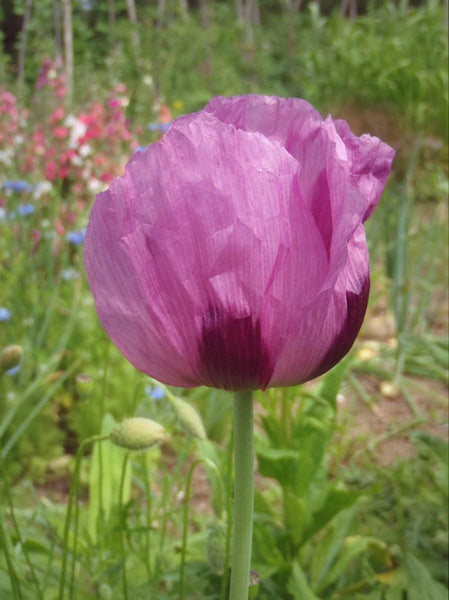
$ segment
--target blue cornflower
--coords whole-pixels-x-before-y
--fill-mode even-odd
[[[6,190],[12,190],[18,192],[29,192],[33,190],[33,186],[27,182],[26,181],[14,180],[8,180],[3,182],[3,188]]]
[[[135,153],[138,153],[143,151],[148,147],[146,146],[140,146],[135,149]]]
[[[31,214],[35,211],[35,209],[34,205],[30,204],[27,204],[23,205],[19,205],[17,211],[18,209],[18,214],[21,216],[25,216]]]
[[[16,375],[20,370],[21,366],[20,364],[19,364],[6,371],[6,373],[12,376]]]
[[[3,307],[0,307],[0,322],[6,322],[10,320],[11,316],[11,312],[7,309]]]
[[[86,229],[81,229],[83,230],[68,232],[66,237],[69,243],[73,244],[74,245],[79,245],[83,243],[85,237]]]
[[[147,396],[149,396],[155,400],[159,400],[163,398],[165,395],[165,393],[163,389],[159,387],[154,387],[148,384],[145,388],[145,392]]]
[[[165,393],[163,389],[159,387],[155,387],[152,391],[151,393],[151,397],[155,400],[158,400],[162,399],[165,395]]]
[[[159,131],[157,130],[164,132],[170,127],[171,123],[172,122],[164,123],[156,122],[152,122],[148,124],[148,129],[151,131]]]

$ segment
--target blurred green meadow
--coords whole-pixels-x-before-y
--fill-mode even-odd
[[[256,392],[256,488],[251,600],[446,600],[448,591],[448,398],[448,79],[447,2],[308,2],[264,0],[164,0],[152,3],[139,0],[0,0],[0,350],[15,344],[24,348],[20,364],[0,370],[0,599],[85,599],[223,600],[227,597],[232,487],[232,403],[228,393],[204,388],[189,390],[167,388],[134,369],[109,341],[98,321],[83,267],[83,241],[88,212],[96,193],[121,171],[132,154],[161,136],[173,117],[202,108],[211,96],[256,93],[303,97],[323,113],[346,119],[355,133],[376,135],[397,149],[392,177],[367,230],[372,276],[370,304],[362,331],[351,353],[334,370],[305,386]],[[167,429],[163,442],[146,451],[134,452],[89,437],[109,434],[117,422],[132,416],[150,417]]]

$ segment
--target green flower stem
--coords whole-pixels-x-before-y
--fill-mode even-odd
[[[9,577],[10,579],[13,596],[13,600],[22,600],[22,596],[19,581],[16,574],[8,547],[8,543],[7,536],[2,524],[2,515],[0,515],[0,546],[4,551],[6,560]]]
[[[11,520],[18,540],[28,566],[31,577],[36,590],[37,597],[39,600],[43,600],[43,596],[39,584],[34,568],[25,545],[23,541],[15,514],[13,503],[11,496],[10,489],[2,457],[0,451],[0,470],[1,470],[5,488],[5,492]]]
[[[74,473],[70,489],[64,529],[63,546],[62,562],[60,582],[58,600],[63,600],[67,568],[68,550],[68,541],[72,511],[74,502],[78,492],[80,467],[81,465],[81,460],[86,449],[89,444],[107,439],[110,436],[104,435],[96,435],[84,440],[79,447],[76,455]]]
[[[151,553],[151,539],[152,517],[152,500],[150,479],[147,458],[147,453],[142,454],[142,459],[144,483],[146,500],[146,524],[145,547],[145,562],[149,579],[152,580]]]
[[[220,590],[220,600],[225,600],[228,583],[229,572],[228,571],[231,547],[232,515],[232,506],[233,502],[232,495],[233,469],[234,433],[232,428],[228,444],[226,464],[226,532],[225,551],[224,570]]]
[[[230,600],[248,600],[251,557],[254,501],[254,455],[253,432],[253,399],[251,391],[236,392],[234,399],[234,424],[235,448],[234,452],[235,472],[235,490],[233,544],[231,575]]]
[[[197,466],[202,463],[213,470],[217,478],[217,482],[219,486],[220,502],[219,511],[220,517],[223,509],[223,489],[220,472],[218,470],[215,464],[208,458],[199,458],[192,463],[187,476],[184,500],[183,523],[183,533],[181,554],[180,571],[179,600],[184,600],[185,596],[185,569],[187,546],[188,525],[189,507],[190,498],[193,474]]]
[[[128,450],[125,455],[123,463],[119,491],[119,502],[122,524],[121,522],[120,539],[120,547],[122,566],[122,574],[123,594],[124,600],[128,600],[128,589],[126,569],[125,537],[126,523],[126,512],[123,503],[124,484],[129,457],[130,454]]]

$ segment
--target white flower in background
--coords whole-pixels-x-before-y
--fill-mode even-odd
[[[87,126],[81,121],[74,116],[75,115],[70,114],[66,118],[64,122],[65,126],[70,130],[69,141],[69,147],[74,148],[78,146],[79,140],[81,138],[84,136],[87,130]]]
[[[61,272],[61,276],[63,280],[69,281],[71,280],[75,280],[79,278],[79,272],[75,269],[72,267],[65,269]]]
[[[153,86],[153,78],[150,76],[152,75],[145,75],[143,78],[143,83],[148,86],[150,87]]]
[[[84,158],[88,156],[91,152],[91,148],[88,144],[84,144],[80,146],[78,151],[80,156]]]
[[[19,145],[23,143],[24,139],[22,135],[18,135],[14,137],[14,143],[15,145]]]
[[[106,188],[105,184],[99,180],[95,178],[90,178],[87,185],[89,191],[96,194],[97,193],[102,190]]]
[[[4,210],[1,206],[0,209],[0,222],[6,219],[6,213],[5,208]]]
[[[77,118],[72,114],[68,114],[70,115],[67,115],[64,121],[64,125],[69,128],[71,128],[75,126],[77,121]]]
[[[35,187],[33,191],[33,198],[38,199],[43,195],[50,192],[52,189],[52,184],[48,181],[42,181],[44,182],[39,182]]]
[[[7,166],[11,166],[12,162],[13,154],[14,156],[13,150],[9,149],[4,149],[6,150],[0,150],[0,163],[2,163]]]
[[[83,162],[81,157],[77,154],[70,159],[71,164],[78,167],[81,166],[82,166]]]

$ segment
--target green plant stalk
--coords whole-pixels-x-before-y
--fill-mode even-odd
[[[123,498],[124,484],[129,457],[130,454],[128,450],[125,455],[122,470],[119,491],[119,504],[122,523],[120,533],[120,547],[122,566],[122,574],[123,594],[124,600],[128,600],[128,589],[126,571],[125,535],[126,523],[126,517],[123,505]]]
[[[229,573],[229,564],[231,544],[232,518],[232,487],[233,465],[234,433],[232,428],[230,435],[227,452],[228,454],[227,458],[226,489],[226,531],[225,552],[224,569],[220,591],[220,600],[225,600]]]
[[[234,399],[234,428],[235,444],[234,448],[235,480],[235,491],[233,541],[233,548],[231,570],[230,600],[248,600],[252,539],[254,502],[254,454],[253,431],[253,399],[251,391],[236,392]]]
[[[30,572],[31,578],[36,589],[37,597],[41,600],[43,599],[43,597],[35,571],[27,550],[23,542],[18,524],[16,518],[8,483],[3,460],[0,452],[0,468],[5,487],[5,493],[9,509],[10,516],[21,548]]]
[[[187,547],[188,523],[189,506],[193,474],[197,466],[201,463],[210,467],[215,473],[219,487],[220,495],[220,516],[221,516],[223,505],[223,488],[221,480],[221,476],[215,464],[207,458],[199,458],[193,462],[188,472],[184,499],[183,522],[183,533],[181,553],[180,572],[179,600],[184,600],[185,596],[185,570]]]
[[[74,473],[70,489],[65,523],[64,527],[63,546],[61,573],[58,599],[63,600],[67,567],[68,549],[68,541],[71,517],[74,501],[78,488],[81,460],[85,450],[89,444],[107,439],[110,436],[100,435],[96,435],[84,440],[79,447],[76,456]]]
[[[192,479],[195,468],[201,461],[201,459],[197,459],[191,466],[188,473],[187,478],[184,501],[183,520],[183,533],[181,554],[180,571],[179,600],[184,600],[185,596],[185,568],[187,544],[188,522],[189,503],[190,499]]]
[[[151,559],[151,534],[152,512],[152,502],[150,480],[147,461],[146,454],[142,454],[142,459],[144,483],[146,500],[146,523],[145,546],[145,562],[147,569],[149,579],[151,580],[152,576]]]
[[[2,547],[4,551],[10,580],[13,594],[13,599],[16,600],[16,599],[21,600],[22,596],[20,586],[11,558],[8,547],[8,543],[5,531],[2,524],[2,520],[0,518],[0,547]]]
[[[104,369],[101,387],[100,404],[100,429],[102,426],[105,409],[105,400],[107,388],[108,373],[109,365],[110,351],[111,343],[106,342],[104,357]],[[101,536],[99,535],[100,523],[103,518],[104,514],[103,491],[103,458],[102,447],[100,444],[99,451],[99,509],[97,521],[97,539],[101,539]],[[100,554],[101,556],[102,543],[100,546]]]

